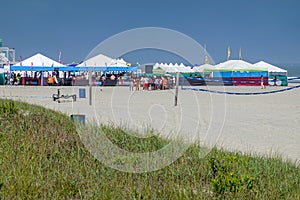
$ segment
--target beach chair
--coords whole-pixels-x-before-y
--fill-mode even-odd
[[[69,95],[67,94],[60,95],[60,89],[58,89],[57,92],[57,94],[53,94],[52,97],[53,101],[57,101],[59,103],[67,101],[70,99],[73,101],[76,101],[77,97],[76,98],[76,94]]]

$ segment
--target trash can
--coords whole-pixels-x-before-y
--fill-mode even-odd
[[[83,125],[85,125],[85,115],[75,114],[71,115],[70,114],[70,119],[75,122],[79,123]]]
[[[0,74],[0,85],[5,85],[6,83],[5,74]]]
[[[86,92],[85,88],[79,88],[79,98],[86,98]]]

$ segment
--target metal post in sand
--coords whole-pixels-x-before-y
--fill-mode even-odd
[[[178,96],[179,81],[180,74],[178,71],[176,74],[176,82],[175,97],[175,106],[177,106]]]

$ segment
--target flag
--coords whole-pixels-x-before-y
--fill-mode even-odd
[[[242,49],[240,47],[239,54],[239,59],[242,60]]]
[[[22,66],[22,56],[20,56],[20,66]]]
[[[209,64],[208,56],[206,54],[205,57],[205,64]]]
[[[33,67],[33,62],[31,62],[31,67]]]
[[[204,48],[205,60],[205,64],[209,64],[209,62],[206,49],[206,44],[204,44]]]
[[[59,52],[58,62],[61,63],[61,55],[62,51],[60,49]]]
[[[228,53],[227,58],[227,60],[229,60],[231,52],[230,51],[230,46],[228,46],[228,50],[227,55]]]

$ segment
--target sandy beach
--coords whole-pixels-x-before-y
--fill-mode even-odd
[[[151,127],[164,136],[173,137],[179,137],[189,141],[199,140],[201,144],[209,146],[218,145],[226,149],[265,155],[281,154],[286,159],[290,159],[299,163],[300,155],[300,136],[299,132],[300,112],[300,88],[284,92],[262,95],[230,95],[184,90],[179,89],[179,99],[178,106],[174,107],[174,90],[156,91],[129,91],[129,87],[92,87],[92,105],[89,104],[89,87],[55,87],[1,86],[0,97],[28,102],[68,114],[82,114],[86,116],[86,121],[100,124],[111,123],[142,132]],[[257,87],[230,87],[212,86],[208,88],[221,91],[242,92],[257,92],[277,90],[287,87],[268,87],[264,89]],[[74,102],[68,99],[64,102],[59,103],[52,100],[52,94],[57,93],[57,88],[61,88],[61,94],[76,94],[78,99]],[[79,89],[86,89],[86,98],[79,98]],[[208,89],[204,86],[199,88]]]

